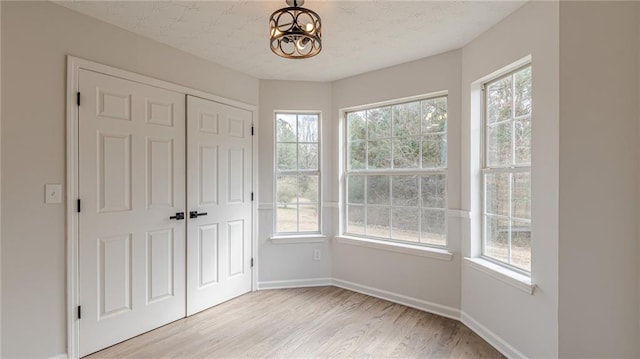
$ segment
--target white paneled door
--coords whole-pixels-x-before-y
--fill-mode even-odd
[[[188,190],[187,201],[189,210],[187,222],[187,314],[190,315],[250,291],[252,278],[251,267],[251,230],[252,146],[252,112],[187,95],[187,131],[188,145],[187,166]]]
[[[185,95],[146,85],[85,70],[79,70],[79,85],[82,103],[79,109],[79,159],[78,188],[81,205],[79,216],[79,301],[81,307],[81,318],[79,322],[80,356],[88,354],[165,324],[185,316],[186,295],[185,282],[185,232],[186,220],[175,213],[185,212]]]
[[[78,70],[80,100],[78,123],[78,190],[81,208],[79,215],[78,302],[80,306],[79,332],[80,356],[86,355],[250,291],[252,284],[252,112],[234,107],[190,96],[184,94],[86,70]]]

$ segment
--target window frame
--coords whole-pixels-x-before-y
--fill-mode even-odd
[[[486,90],[489,85],[511,76],[527,68],[531,68],[533,74],[533,66],[531,61],[529,60],[486,80],[481,83],[481,115],[480,162],[480,204],[481,208],[480,223],[480,258],[487,261],[530,278],[531,272],[510,263],[505,262],[499,259],[486,255],[485,251],[487,239],[486,235],[487,227],[487,212],[486,183],[485,178],[487,174],[506,173],[512,175],[520,173],[529,173],[530,179],[529,191],[532,193],[532,186],[531,182],[532,172],[532,159],[527,166],[517,164],[513,160],[511,165],[502,167],[498,166],[490,167],[488,164],[487,133],[489,128],[488,123],[487,92]],[[512,217],[513,203],[512,192],[511,187],[513,181],[509,180],[509,212],[508,216],[489,214],[495,218],[507,219],[510,223],[513,219],[522,220],[522,218]],[[509,225],[508,259],[511,263],[511,235],[512,237],[511,225]],[[531,242],[531,249],[533,245],[533,232],[532,219],[529,219]],[[531,134],[530,155],[533,153],[533,134]],[[529,115],[532,127],[533,125],[533,108]],[[515,100],[515,93],[512,93],[512,107]],[[515,144],[512,149],[512,156],[515,156]],[[515,116],[511,116],[510,121],[515,121]],[[530,259],[532,263],[532,252],[530,248]],[[533,76],[532,78],[532,92],[533,94]]]
[[[341,144],[340,149],[341,153],[340,160],[340,202],[339,229],[340,237],[360,239],[366,241],[381,242],[393,246],[414,246],[426,250],[447,251],[449,244],[449,205],[448,201],[449,181],[449,140],[449,122],[448,115],[444,133],[446,142],[446,153],[445,166],[440,168],[412,168],[394,169],[393,165],[388,169],[361,169],[349,170],[349,151],[348,124],[347,117],[348,113],[363,111],[385,107],[440,98],[445,98],[447,103],[447,116],[449,112],[449,91],[440,91],[431,93],[345,108],[340,110],[340,138]],[[430,207],[421,207],[421,177],[427,175],[437,175],[440,174],[445,175],[444,200],[444,207],[443,207],[445,243],[441,245],[430,243],[417,242],[393,238],[392,225],[393,210],[394,206],[392,200],[392,186],[390,182],[390,202],[389,206],[390,212],[390,234],[389,238],[347,232],[348,224],[348,186],[347,179],[349,175],[374,176],[387,176],[391,177],[401,175],[412,175],[417,177],[418,185],[418,199],[420,203],[417,210],[430,209]],[[422,228],[421,220],[418,224],[418,234],[420,235]],[[365,220],[367,204],[366,199],[362,206],[365,212]],[[393,164],[393,145],[391,151],[391,161]],[[394,140],[393,132],[388,139]],[[369,141],[368,134],[363,141]],[[366,157],[368,163],[368,151],[365,151]],[[424,135],[421,131],[420,136]],[[366,221],[364,227],[366,228]]]
[[[272,233],[274,238],[296,237],[304,237],[322,235],[323,221],[322,210],[323,206],[322,193],[323,186],[322,177],[322,115],[322,111],[306,110],[299,111],[291,110],[274,110],[273,113],[273,176],[273,229]],[[318,176],[318,200],[317,204],[318,228],[314,231],[300,231],[300,216],[299,203],[296,203],[297,209],[297,216],[296,223],[297,231],[289,232],[278,232],[278,218],[277,214],[278,206],[277,178],[281,175],[293,175],[297,176],[304,175],[313,175]],[[296,151],[296,170],[286,170],[282,171],[278,169],[278,146],[277,117],[279,114],[288,115],[296,115],[296,124],[300,115],[316,115],[318,118],[318,139],[317,146],[318,166],[317,170],[300,170],[298,167],[298,151]],[[297,137],[297,128],[296,131],[296,148],[301,143]],[[298,192],[295,199],[299,198]],[[286,143],[294,143],[292,142],[283,142]]]

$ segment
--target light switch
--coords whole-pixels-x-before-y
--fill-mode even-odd
[[[50,204],[57,204],[62,202],[62,185],[60,184],[46,184],[45,187],[45,203]]]

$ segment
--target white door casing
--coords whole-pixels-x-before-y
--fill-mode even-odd
[[[175,92],[85,70],[79,70],[78,75],[82,104],[79,108],[78,145],[78,194],[82,207],[78,219],[78,258],[79,304],[82,310],[82,318],[79,322],[79,355],[83,356],[185,316],[185,220],[171,220],[170,216],[185,211],[185,95]]]
[[[187,207],[190,212],[207,213],[193,218],[188,212],[187,227],[187,315],[193,314],[250,291],[252,287],[252,156],[252,112],[247,110],[192,96],[187,96]]]

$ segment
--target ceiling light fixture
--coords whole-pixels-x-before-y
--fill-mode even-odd
[[[318,54],[322,50],[321,35],[321,20],[318,14],[311,10],[303,8],[304,0],[286,0],[288,7],[277,10],[270,16],[270,46],[272,51],[281,57],[293,59],[300,59],[312,57]]]

